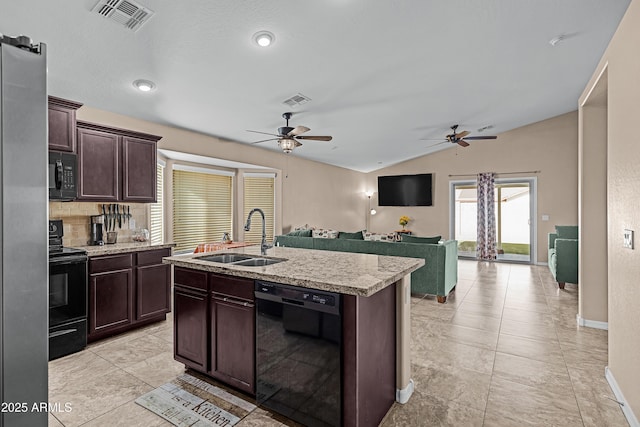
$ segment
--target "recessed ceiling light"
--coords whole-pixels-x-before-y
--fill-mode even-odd
[[[133,86],[137,89],[143,92],[149,92],[155,89],[156,85],[151,81],[142,79],[138,79],[133,82]]]
[[[261,47],[267,47],[274,43],[275,42],[275,38],[274,34],[268,31],[259,31],[253,35],[253,39],[256,44]]]

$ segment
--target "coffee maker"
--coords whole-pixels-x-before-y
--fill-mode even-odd
[[[90,235],[90,245],[104,245],[103,237],[104,215],[91,215],[90,228],[91,226]]]

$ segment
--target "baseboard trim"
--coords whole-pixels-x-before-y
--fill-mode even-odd
[[[615,379],[611,371],[608,366],[605,369],[605,377],[607,380],[630,426],[631,427],[640,427],[640,423],[633,412],[628,404]]]
[[[414,382],[411,378],[408,385],[403,389],[396,389],[396,401],[399,403],[403,404],[407,403],[409,399],[412,395],[414,391]]]
[[[583,318],[578,314],[576,316],[578,326],[588,327],[597,329],[608,330],[608,322],[597,321],[585,319]]]

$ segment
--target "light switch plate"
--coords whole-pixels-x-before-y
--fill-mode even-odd
[[[634,249],[634,231],[632,230],[626,229],[624,230],[624,234],[623,247],[625,248]]]
[[[549,217],[550,219],[549,215],[545,214],[543,214],[542,217],[542,221],[549,221]]]

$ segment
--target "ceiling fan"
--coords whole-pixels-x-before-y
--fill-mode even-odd
[[[457,144],[463,147],[466,147],[470,145],[467,141],[476,140],[480,140],[497,139],[497,136],[493,135],[479,136],[467,136],[471,133],[468,131],[464,131],[457,133],[458,124],[451,126],[453,133],[445,136],[445,140],[433,145],[434,146],[446,143],[450,143]]]
[[[293,113],[289,112],[286,112],[281,115],[286,121],[286,126],[278,128],[278,134],[272,134],[258,131],[246,130],[249,132],[257,133],[274,136],[273,138],[252,142],[252,144],[262,143],[268,141],[277,140],[280,147],[285,153],[291,153],[293,149],[302,145],[302,144],[299,140],[332,141],[332,136],[306,136],[301,134],[309,131],[310,128],[303,126],[289,127],[289,120]]]

